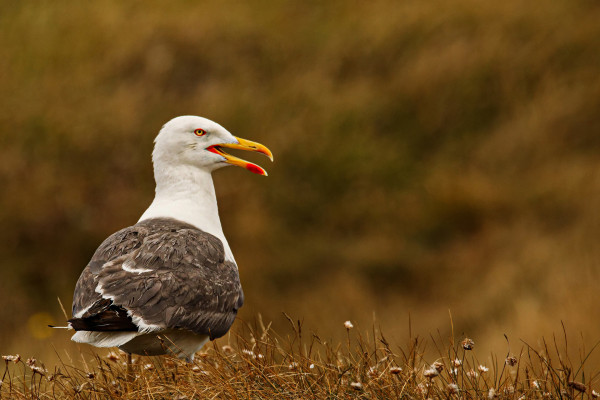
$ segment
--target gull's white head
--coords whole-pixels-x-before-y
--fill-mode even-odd
[[[261,175],[267,175],[266,171],[259,166],[226,153],[223,148],[230,148],[258,152],[263,154],[273,160],[272,152],[266,147],[258,143],[236,137],[220,125],[206,118],[195,116],[180,116],[171,120],[164,125],[155,140],[155,147],[153,153],[153,161],[156,167],[167,165],[191,165],[211,172],[216,169],[229,165],[236,165]]]

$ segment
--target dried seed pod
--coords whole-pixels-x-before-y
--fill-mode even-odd
[[[438,361],[436,361],[430,366],[435,369],[438,373],[443,371],[444,367],[444,364]]]
[[[439,375],[439,373],[434,367],[427,369],[423,372],[424,377],[431,379]]]
[[[463,349],[468,350],[472,350],[475,344],[475,343],[472,339],[468,338],[465,338],[461,343]]]
[[[1,357],[7,362],[11,361],[15,363],[17,363],[21,360],[21,356],[18,354],[14,355],[6,355]]]
[[[472,369],[471,369],[465,373],[470,378],[477,378],[479,376],[478,372],[477,372]]]
[[[508,356],[505,361],[506,365],[513,367],[517,365],[518,361],[516,357],[512,356]]]
[[[29,366],[34,373],[34,374],[37,373],[41,375],[45,375],[47,372],[48,371],[44,368],[33,365]]]
[[[447,385],[447,390],[449,394],[459,394],[459,390],[460,392],[458,385],[454,383],[451,383]]]
[[[402,372],[402,368],[400,367],[391,367],[389,371],[390,371],[391,374],[396,375],[400,374]]]

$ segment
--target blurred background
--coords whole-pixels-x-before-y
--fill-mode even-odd
[[[588,349],[600,339],[598,316],[600,260],[600,6],[596,1],[508,1],[454,0],[197,2],[119,1],[2,2],[0,51],[0,354],[19,353],[48,361],[64,349],[73,349],[68,332],[45,329],[46,323],[65,324],[57,297],[69,312],[75,282],[99,243],[113,232],[135,223],[153,198],[154,183],[150,156],[155,136],[163,123],[180,114],[200,115],[215,120],[236,135],[266,144],[275,154],[275,162],[243,154],[268,169],[267,179],[235,167],[216,171],[215,180],[223,226],[239,265],[247,301],[236,324],[252,323],[258,314],[283,334],[288,324],[282,312],[303,321],[304,329],[333,340],[345,336],[343,322],[350,319],[360,333],[379,327],[391,343],[404,345],[410,332],[424,336],[469,335],[484,354],[506,351],[505,333],[517,352],[523,339],[532,345],[562,331],[561,321],[570,335]]]

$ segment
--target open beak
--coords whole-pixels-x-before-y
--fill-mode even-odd
[[[228,148],[251,151],[258,152],[264,154],[273,162],[273,156],[270,150],[264,145],[254,142],[236,137],[238,143],[227,143],[215,145],[208,147],[207,150],[224,157],[227,163],[239,166],[259,175],[267,176],[267,172],[262,167],[226,153],[222,148]]]

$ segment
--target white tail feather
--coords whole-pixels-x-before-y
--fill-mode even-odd
[[[130,341],[140,334],[137,332],[109,332],[87,331],[78,331],[72,336],[71,340],[80,343],[85,343],[93,345],[97,347],[118,347]]]

